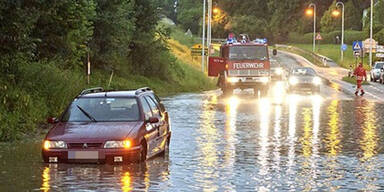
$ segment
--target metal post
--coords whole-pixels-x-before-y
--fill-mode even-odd
[[[206,0],[203,0],[203,25],[202,42],[202,60],[201,62],[202,72],[206,71],[204,70],[205,68],[205,62],[204,64],[205,60],[205,31],[206,21],[205,23],[206,16],[205,18],[206,10]]]
[[[308,6],[309,8],[313,7],[314,21],[313,28],[314,26],[313,37],[313,52],[315,52],[316,44],[316,5],[313,3],[312,3]]]
[[[207,46],[208,50],[207,59],[207,64],[209,61],[210,52],[211,44],[211,28],[212,12],[212,0],[208,0],[208,20],[207,37]]]
[[[344,30],[345,26],[344,28],[345,19],[344,14],[345,16],[344,12],[345,14],[345,7],[343,2],[337,2],[336,5],[336,7],[341,6],[342,6],[342,30],[341,45],[340,49],[341,51],[341,62],[343,62],[343,56],[344,50],[343,52],[342,47],[344,44]]]
[[[370,66],[372,66],[372,55],[373,47],[372,49],[373,39],[373,7],[374,5],[373,0],[371,0],[371,6],[370,21],[370,51],[369,58]]]

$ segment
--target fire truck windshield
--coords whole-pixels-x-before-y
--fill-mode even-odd
[[[230,47],[229,54],[229,59],[232,60],[266,60],[268,57],[267,51],[267,47],[265,46],[232,46],[234,47]]]

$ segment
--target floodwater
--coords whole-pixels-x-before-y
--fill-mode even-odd
[[[347,100],[332,99],[320,96],[290,96],[280,104],[266,98],[258,99],[246,94],[224,99],[220,97],[216,90],[199,94],[186,94],[165,98],[164,102],[171,116],[172,130],[172,138],[169,153],[140,164],[121,165],[63,164],[43,164],[40,153],[41,141],[0,145],[0,191],[209,191],[344,191],[357,190],[380,191],[384,190],[384,157],[383,152],[384,104],[359,98]]]

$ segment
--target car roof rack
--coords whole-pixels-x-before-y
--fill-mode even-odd
[[[101,87],[96,87],[94,88],[86,89],[82,91],[81,92],[79,95],[83,95],[91,93],[95,93],[102,92],[105,90]]]
[[[143,88],[138,88],[135,93],[137,95],[141,94],[139,93],[148,92],[152,92],[153,90],[151,88],[147,87],[141,87]]]

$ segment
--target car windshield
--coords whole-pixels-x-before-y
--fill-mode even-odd
[[[232,46],[234,47],[230,47],[229,59],[232,60],[256,60],[254,59],[261,60],[266,60],[268,56],[267,51],[267,47],[263,46]]]
[[[316,74],[316,73],[313,69],[309,68],[297,68],[293,70],[292,73],[293,75],[298,76],[315,76]]]
[[[375,69],[379,69],[383,68],[384,63],[376,63]]]
[[[102,121],[100,122],[125,121],[135,121],[139,120],[139,110],[136,98],[78,98],[73,101],[70,106],[64,114],[61,121],[68,122],[88,122],[92,121],[95,122]]]

